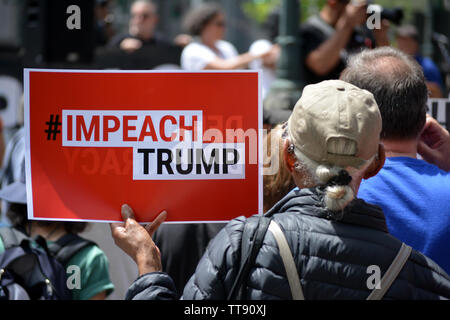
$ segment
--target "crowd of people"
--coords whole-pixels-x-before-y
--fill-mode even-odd
[[[366,5],[343,0],[328,0],[318,15],[309,18],[300,28],[304,74],[307,84],[286,122],[274,125],[265,139],[266,164],[277,163],[278,170],[264,175],[264,215],[254,218],[238,217],[226,224],[162,224],[169,212],[162,212],[150,225],[142,226],[135,220],[133,209],[125,203],[122,208],[123,223],[110,224],[112,239],[136,264],[139,275],[126,292],[125,299],[207,299],[218,300],[239,298],[248,299],[450,299],[450,211],[448,205],[450,185],[450,133],[426,112],[428,97],[443,97],[446,88],[434,61],[420,55],[418,30],[410,25],[399,27],[395,35],[398,48],[393,48],[388,37],[389,23],[383,20],[381,29],[364,34],[354,31],[367,20]],[[156,31],[158,20],[157,6],[149,0],[136,0],[131,6],[128,32],[101,40],[106,46],[131,54],[150,47],[179,48],[179,62],[165,61],[172,68],[193,71],[255,68],[263,70],[265,94],[269,91],[280,50],[273,37],[255,42],[248,52],[239,54],[233,44],[225,40],[226,12],[214,2],[205,2],[189,11],[184,20],[185,33],[170,41]],[[8,227],[21,237],[43,237],[48,247],[70,247],[73,242],[84,244],[62,263],[65,267],[75,265],[80,267],[81,285],[70,291],[73,299],[104,299],[114,290],[107,257],[98,245],[79,236],[87,224],[27,220],[24,131],[20,129],[9,141],[2,163],[2,212],[8,219]],[[380,268],[383,276],[378,286],[369,288],[367,268],[374,265]],[[0,228],[0,256],[8,249]]]
[[[158,57],[152,57],[152,51],[149,51],[148,60],[155,58],[162,64],[167,63],[173,67],[191,71],[212,69],[221,70],[241,69],[245,68],[263,69],[264,94],[270,88],[270,84],[275,78],[276,62],[280,55],[280,48],[276,41],[278,30],[279,13],[276,9],[267,17],[267,21],[263,26],[265,39],[255,39],[246,53],[239,54],[235,46],[224,39],[227,22],[226,11],[217,2],[206,2],[193,8],[184,15],[182,26],[183,33],[179,34],[172,41],[157,31],[159,17],[157,5],[151,1],[141,0],[131,3],[128,31],[112,36],[110,31],[106,29],[97,32],[103,40],[100,44],[119,49],[130,54],[152,48],[158,48],[163,51],[155,51],[155,55],[164,52],[168,53],[178,48],[179,60],[174,62],[172,55],[166,55],[166,62]],[[329,79],[336,79],[345,67],[348,56],[365,48],[373,48],[391,45],[389,34],[391,27],[388,20],[383,20],[379,29],[369,30],[364,27],[367,20],[367,6],[363,1],[356,4],[346,0],[331,0],[326,2],[319,13],[308,18],[300,27],[299,34],[302,40],[301,53],[303,60],[302,70],[305,83],[310,84]],[[404,25],[396,28],[394,41],[400,50],[414,57],[423,68],[431,97],[443,97],[445,93],[445,85],[441,74],[435,63],[429,58],[421,55],[419,31],[412,25]],[[140,67],[149,68],[145,63]]]
[[[450,299],[450,284],[448,258],[448,214],[445,210],[448,199],[450,136],[448,132],[430,117],[426,118],[426,103],[428,92],[424,75],[419,65],[409,56],[389,47],[366,50],[352,57],[340,80],[327,80],[305,87],[288,121],[277,130],[283,130],[281,160],[291,177],[280,179],[280,190],[276,184],[269,185],[280,192],[278,202],[263,215],[279,225],[286,238],[294,266],[294,272],[287,267],[274,231],[266,232],[243,286],[243,299],[354,299]],[[245,236],[254,220],[238,217],[226,225],[212,240],[183,291],[183,299],[228,299],[232,293],[235,281],[239,278]],[[133,210],[125,204],[122,209],[123,223],[111,225],[114,241],[136,262],[140,275],[127,292],[127,299],[173,299],[177,297],[176,288],[170,276],[162,271],[160,252],[152,239],[153,234],[170,212],[163,212],[145,229],[134,220]],[[391,274],[404,250],[407,252],[391,283],[381,283],[380,291],[371,292],[367,286],[367,265],[379,265],[385,274]],[[290,178],[296,187],[282,195],[282,185],[289,183]],[[416,159],[419,150],[430,163]],[[297,278],[297,285],[292,284],[292,272]]]

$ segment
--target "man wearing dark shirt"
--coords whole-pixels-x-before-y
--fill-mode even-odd
[[[305,23],[301,26],[302,46],[307,84],[315,83],[330,79],[338,79],[341,72],[345,67],[347,58],[350,53],[357,52],[364,48],[372,48],[376,45],[388,45],[387,34],[387,28],[384,27],[380,30],[374,30],[365,34],[355,32],[355,28],[362,26],[363,28],[367,18],[367,5],[363,0],[360,4],[351,3],[347,0],[328,0],[326,4],[317,16],[313,16]],[[384,26],[387,23],[383,21]]]
[[[158,20],[156,5],[150,1],[144,0],[136,0],[131,6],[130,12],[131,16],[130,20],[128,33],[119,35],[112,39],[110,45],[113,46],[119,47],[123,50],[129,52],[133,52],[139,49],[145,45],[150,45],[159,42],[165,42],[162,36],[157,34],[155,31]]]
[[[130,19],[128,32],[120,34],[113,38],[105,51],[97,53],[97,67],[102,68],[139,69],[151,69],[163,66],[167,66],[172,68],[179,65],[182,47],[174,44],[170,41],[165,39],[162,35],[156,32],[156,26],[158,22],[157,9],[156,5],[149,0],[137,0],[131,5],[130,14]]]

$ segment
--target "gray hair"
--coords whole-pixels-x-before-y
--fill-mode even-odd
[[[319,163],[307,157],[297,148],[293,144],[290,147],[290,152],[295,154],[297,161],[293,168],[298,171],[307,172],[310,177],[304,177],[304,184],[308,186],[324,186],[325,190],[324,205],[326,209],[332,212],[338,212],[343,210],[355,197],[353,189],[348,185],[330,185],[329,182],[343,171],[348,172],[345,168],[325,163]],[[328,151],[336,154],[347,155],[356,155],[356,143],[349,143],[349,140],[345,138],[336,138],[329,141]],[[339,215],[333,215],[334,218],[338,219]]]
[[[381,135],[381,139],[403,139],[416,138],[424,126],[426,118],[428,91],[421,66],[409,56],[400,51],[390,47],[383,47],[371,50],[365,50],[351,57],[348,62],[348,66],[342,73],[340,79],[372,93],[379,107],[383,122],[383,127]]]

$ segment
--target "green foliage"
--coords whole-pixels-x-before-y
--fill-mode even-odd
[[[263,23],[266,19],[268,15],[275,7],[280,5],[281,0],[248,0],[242,3],[242,9],[245,14],[254,21],[259,24]]]
[[[327,0],[300,0],[301,12],[301,21],[304,22],[309,17],[313,15],[318,13],[323,6],[325,5],[326,1]]]
[[[264,22],[268,15],[275,7],[280,5],[282,0],[244,0],[242,3],[242,10],[248,17],[257,23],[260,24]],[[374,2],[387,8],[400,7],[404,9],[406,21],[411,21],[413,12],[418,11],[424,12],[428,4],[426,0],[410,1],[412,0],[375,0]],[[317,13],[325,4],[327,0],[299,0],[301,8],[301,21],[305,21],[310,16]]]

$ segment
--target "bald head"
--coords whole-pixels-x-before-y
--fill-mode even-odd
[[[379,106],[383,121],[382,139],[399,140],[416,139],[424,125],[426,116],[428,91],[422,69],[418,63],[407,55],[398,50],[388,47],[383,47],[372,50],[366,50],[350,58],[348,66],[341,75],[341,80],[354,84],[358,87],[372,92]]]
[[[412,71],[410,64],[405,61],[401,58],[393,56],[381,56],[373,61],[372,65],[368,65],[368,67],[372,68],[374,72],[378,71],[382,74],[394,75],[395,74],[402,75],[408,72]]]
[[[375,58],[369,62],[369,60],[363,60],[355,63],[355,65],[349,65],[348,71],[345,71],[342,76],[344,78],[350,77],[345,74],[353,68],[357,69],[365,73],[367,77],[374,77],[373,81],[380,80],[391,86],[399,85],[404,82],[409,80],[411,74],[419,77],[418,73],[422,70],[416,70],[417,66],[410,63],[412,61],[405,61],[403,57],[392,56],[388,55],[389,56],[382,56]],[[371,86],[363,80],[364,76],[362,73],[360,76],[356,76],[353,81],[357,82],[361,85],[366,86]],[[375,90],[375,87],[370,89]],[[426,95],[425,91],[423,95]]]

